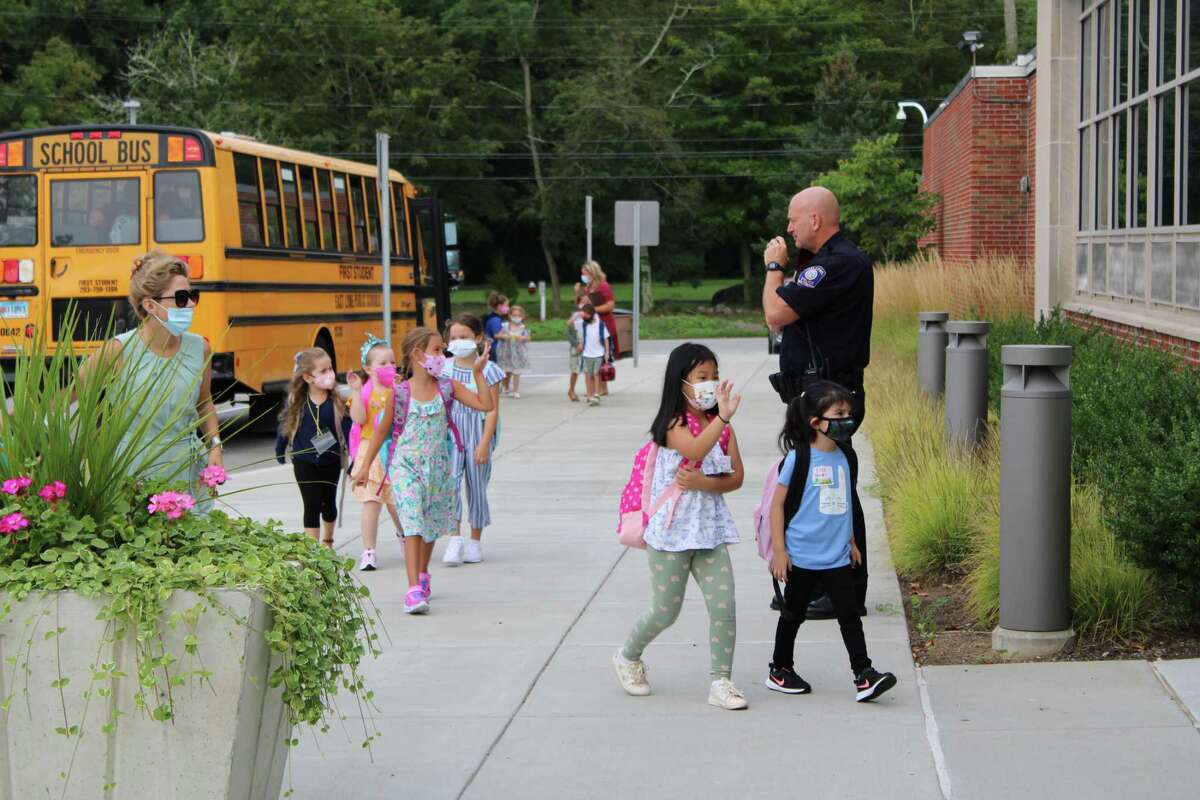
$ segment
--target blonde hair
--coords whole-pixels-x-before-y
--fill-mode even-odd
[[[524,318],[526,316],[525,311],[523,307],[519,305],[510,305],[510,311],[509,315],[510,319],[513,315],[520,316]]]
[[[298,351],[294,358],[294,371],[288,387],[287,401],[281,417],[281,424],[284,437],[288,442],[292,441],[298,429],[301,409],[307,401],[308,386],[304,376],[312,374],[318,362],[323,358],[331,361],[331,357],[323,348],[313,347]],[[337,401],[336,389],[329,392],[335,400],[334,404],[336,433],[340,443],[342,436],[341,428],[343,412],[341,403]]]
[[[582,263],[581,271],[589,275],[592,280],[589,286],[595,285],[596,283],[607,282],[607,278],[599,263],[593,260]]]
[[[399,372],[406,379],[413,377],[413,367],[411,355],[414,350],[425,351],[431,339],[439,334],[435,331],[426,327],[416,327],[408,332],[402,341],[399,362]]]
[[[189,278],[189,267],[185,262],[158,249],[156,249],[134,259],[130,280],[129,301],[139,319],[146,319],[147,313],[141,304],[144,300],[158,298],[175,277]]]

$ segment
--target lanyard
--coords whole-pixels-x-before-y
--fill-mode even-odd
[[[306,398],[306,407],[316,426],[318,437],[323,433],[322,432],[319,420],[319,415],[320,407],[315,405],[310,398]],[[316,412],[312,409],[316,406]]]

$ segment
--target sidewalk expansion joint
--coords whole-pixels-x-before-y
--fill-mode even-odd
[[[1193,728],[1200,732],[1200,721],[1189,706],[1179,695],[1166,677],[1159,669],[1156,662],[1150,661],[1149,665],[1153,673],[1165,692],[1182,712]]]
[[[489,746],[457,795],[455,800],[462,800],[478,775],[483,769],[490,757],[522,710],[540,680],[560,650],[563,644],[608,581],[629,549],[623,547],[607,572],[592,592],[559,638],[525,691],[519,702]]]
[[[925,731],[940,789],[942,800],[953,800],[951,781],[940,739],[940,734],[924,674],[923,667],[914,664],[914,670],[919,690],[921,705],[925,721]]]

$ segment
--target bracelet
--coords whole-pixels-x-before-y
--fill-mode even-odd
[[[718,412],[717,416],[725,425],[729,425],[730,424],[730,420],[723,418]]]

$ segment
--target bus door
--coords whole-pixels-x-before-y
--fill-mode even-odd
[[[8,360],[25,350],[28,340],[32,338],[41,316],[44,260],[42,244],[38,235],[39,210],[45,201],[39,194],[38,176],[31,172],[19,173],[0,173],[0,359]]]
[[[74,339],[78,342],[94,342],[103,338],[111,325],[120,334],[137,324],[126,297],[134,258],[148,251],[151,204],[148,169],[106,172],[44,173],[43,197],[47,203],[41,239],[45,242],[46,289],[52,340],[57,343],[66,312],[73,302],[78,316]]]
[[[417,238],[415,260],[419,270],[418,291],[419,306],[423,315],[427,302],[431,300],[436,314],[436,320],[422,319],[421,324],[428,326],[436,325],[438,330],[442,330],[450,315],[450,290],[444,231],[444,217],[441,203],[436,197],[409,198],[409,206]]]

